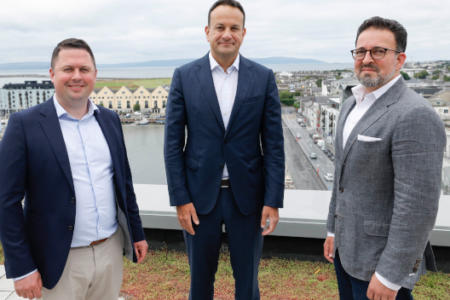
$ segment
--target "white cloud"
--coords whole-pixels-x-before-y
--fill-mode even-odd
[[[47,61],[55,44],[66,37],[81,37],[91,44],[99,64],[149,60],[200,57],[209,49],[204,34],[208,10],[213,1],[199,0],[190,2],[178,0],[85,0],[69,1],[45,0],[35,1],[15,0],[2,2],[0,13],[0,63],[30,61]],[[331,62],[351,62],[348,50],[352,48],[357,28],[364,19],[376,15],[396,19],[405,26],[409,34],[407,54],[409,59],[418,60],[449,59],[450,47],[449,35],[450,29],[450,4],[449,0],[409,1],[402,0],[392,1],[342,1],[320,0],[315,1],[283,0],[274,1],[264,0],[242,0],[247,16],[247,33],[241,52],[248,57],[289,56],[318,59]]]

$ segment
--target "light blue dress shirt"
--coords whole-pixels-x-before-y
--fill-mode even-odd
[[[118,224],[116,216],[116,209],[112,161],[108,145],[101,129],[95,117],[95,113],[101,113],[93,102],[89,100],[89,109],[86,115],[80,120],[74,118],[59,104],[55,95],[53,95],[54,103],[69,159],[76,199],[76,215],[71,248],[89,246],[91,242],[109,237],[116,232]],[[34,273],[36,270],[14,279],[14,281],[20,280]]]
[[[113,177],[113,166],[109,148],[106,140],[94,114],[102,112],[89,100],[89,111],[79,120],[72,117],[58,102],[55,94],[54,102],[69,159],[76,199],[76,214],[73,237],[71,247],[89,246],[90,242],[110,237],[116,231],[118,226]]]

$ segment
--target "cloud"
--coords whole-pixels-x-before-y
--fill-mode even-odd
[[[51,0],[30,1],[15,0],[3,2],[0,14],[0,63],[31,61],[48,61],[54,46],[61,40],[68,37],[79,37],[85,39],[92,47],[99,63],[113,63],[163,59],[200,57],[209,50],[204,34],[208,10],[213,1],[200,0],[191,2],[176,0],[167,1],[157,0],[80,0],[71,2]],[[450,2],[446,0],[412,1],[381,1],[369,2],[345,0],[341,1],[321,0],[315,1],[283,0],[276,1],[262,0],[242,0],[246,13],[247,34],[241,52],[248,57],[288,56],[319,59],[330,62],[351,62],[349,51],[353,46],[357,28],[364,19],[377,15],[396,19],[405,26],[409,34],[407,54],[409,59],[418,60],[449,59],[450,47],[448,36],[450,29]]]

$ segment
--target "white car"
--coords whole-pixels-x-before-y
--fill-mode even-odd
[[[310,158],[313,159],[317,159],[317,154],[315,152],[311,152],[310,154]]]
[[[330,182],[334,180],[334,175],[331,173],[327,173],[324,175],[324,179],[327,181],[331,181]]]

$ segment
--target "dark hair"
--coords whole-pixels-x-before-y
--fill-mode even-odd
[[[221,5],[235,7],[233,8],[237,8],[242,12],[243,16],[243,24],[245,27],[245,14],[244,10],[242,6],[238,1],[234,0],[217,0],[211,7],[209,10],[208,15],[208,26],[210,25],[211,13],[214,9]]]
[[[91,57],[95,68],[96,66],[95,59],[92,51],[88,44],[83,40],[81,39],[72,38],[68,38],[58,43],[56,47],[54,48],[51,59],[51,67],[54,68],[54,64],[59,54],[59,52],[63,49],[83,49],[87,51]]]
[[[395,20],[390,19],[386,19],[378,16],[373,17],[368,19],[363,22],[358,29],[357,34],[355,45],[360,34],[367,29],[371,27],[378,29],[387,29],[393,33],[396,41],[396,46],[398,51],[404,52],[406,50],[407,40],[407,32],[405,28],[401,24]]]

